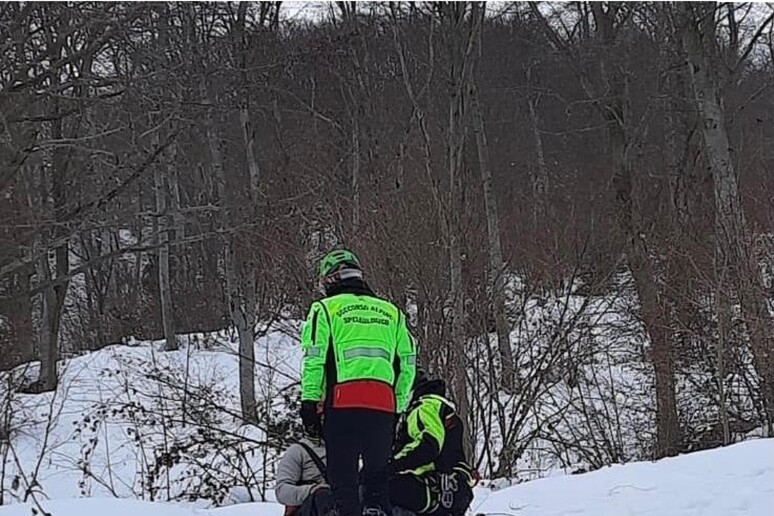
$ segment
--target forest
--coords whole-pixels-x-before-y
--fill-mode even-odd
[[[243,421],[261,424],[254,379],[258,365],[253,344],[272,322],[302,320],[317,291],[316,267],[321,256],[337,245],[357,251],[373,289],[410,313],[421,361],[447,378],[460,412],[470,424],[469,447],[493,476],[513,476],[517,462],[535,443],[566,466],[590,468],[729,444],[753,432],[774,436],[774,9],[771,4],[694,2],[438,2],[335,2],[300,11],[284,3],[8,2],[0,11],[0,372],[39,360],[40,377],[19,389],[33,393],[56,390],[62,363],[127,338],[162,341],[169,352],[181,347],[184,335],[231,329],[239,343],[239,400]]]

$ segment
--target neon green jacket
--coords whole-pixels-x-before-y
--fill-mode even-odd
[[[444,397],[445,385],[443,380],[433,380],[418,389],[425,392],[415,392],[415,398],[398,429],[395,443],[397,452],[393,460],[394,472],[419,476],[434,471],[445,473],[459,472],[472,488],[474,484],[472,470],[467,461],[463,446],[464,432],[464,424],[457,414],[453,403]]]
[[[405,315],[392,303],[372,296],[343,293],[313,302],[302,330],[301,341],[304,357],[302,365],[301,392],[301,401],[320,401],[326,398],[335,384],[361,380],[372,380],[389,384],[394,389],[396,410],[401,413],[407,408],[416,371],[416,351],[414,341],[408,330]]]
[[[444,425],[444,420],[446,416],[454,413],[454,405],[440,395],[429,395],[421,398],[411,406],[404,422],[399,429],[396,444],[399,448],[394,460],[394,465],[397,472],[410,472],[416,475],[420,475],[435,469],[435,463],[440,455],[446,440],[446,429]]]

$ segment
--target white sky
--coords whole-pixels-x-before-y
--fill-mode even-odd
[[[293,18],[296,17],[302,17],[316,20],[323,16],[328,11],[330,2],[322,1],[303,1],[296,0],[292,1],[283,1],[282,4],[280,14],[283,17]]]

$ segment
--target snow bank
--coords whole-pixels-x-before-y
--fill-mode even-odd
[[[637,463],[611,467],[591,473],[542,479],[494,492],[478,489],[472,508],[475,513],[497,516],[771,516],[774,512],[774,438],[747,442],[720,449],[686,455],[653,463]],[[252,516],[282,516],[283,506],[271,503],[252,503],[212,509],[131,500],[81,499],[41,501],[42,508],[53,516]],[[30,516],[36,513],[34,504],[26,503],[0,507],[0,516]]]
[[[231,516],[283,516],[285,507],[275,503],[252,503],[214,509],[207,509],[157,502],[147,502],[135,500],[108,498],[82,498],[80,499],[50,500],[41,501],[39,505],[34,503],[17,504],[8,506],[0,506],[0,516],[46,516],[40,512],[41,508],[51,516]]]
[[[209,514],[201,509],[175,506],[171,505],[133,500],[101,498],[84,498],[67,500],[45,501],[41,502],[40,507],[52,516],[135,516],[139,515],[146,516],[199,516]],[[0,507],[0,516],[30,516],[34,514],[41,514],[36,505],[31,503]]]
[[[635,463],[610,467],[587,474],[541,479],[492,493],[479,492],[473,506],[474,512],[493,515],[545,516],[771,516],[774,512],[774,438],[747,442],[723,448],[690,454],[651,463]]]

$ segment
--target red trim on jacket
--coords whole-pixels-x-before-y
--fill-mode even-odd
[[[372,380],[356,380],[335,385],[333,395],[332,408],[336,409],[341,408],[361,408],[394,413],[396,409],[396,402],[393,387],[383,382]]]

